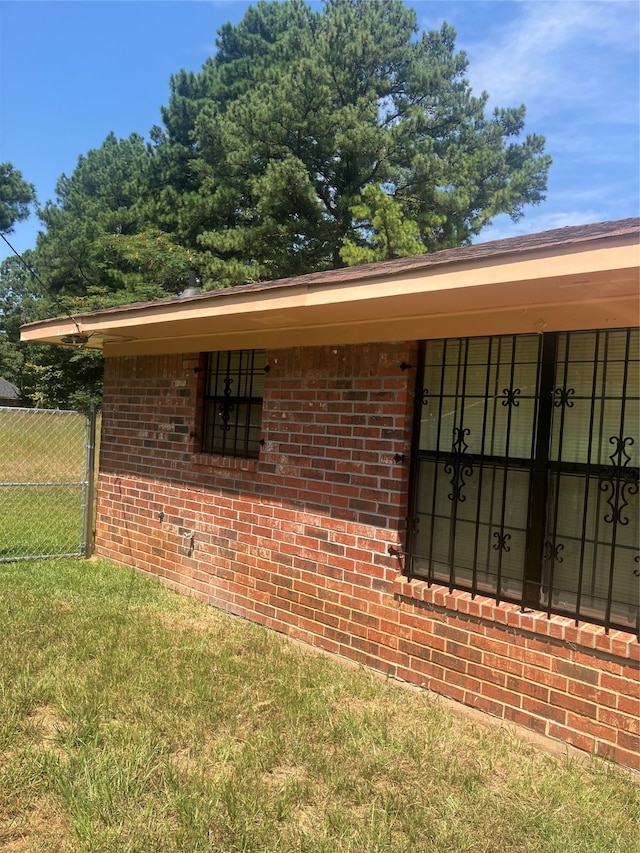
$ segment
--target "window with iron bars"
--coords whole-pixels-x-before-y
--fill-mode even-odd
[[[537,609],[640,634],[638,593],[640,576],[638,435],[640,418],[639,329],[624,329],[424,341],[420,344],[408,543],[410,576]]]
[[[263,392],[265,375],[268,369],[264,350],[236,350],[207,353],[207,359],[203,403],[203,433],[202,452],[217,455],[244,458],[258,458],[260,448]]]

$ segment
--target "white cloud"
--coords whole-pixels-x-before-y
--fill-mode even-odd
[[[536,3],[521,4],[521,13],[515,22],[501,28],[494,43],[485,43],[473,48],[472,76],[477,86],[487,90],[495,101],[502,103],[516,103],[525,90],[529,97],[534,93],[546,90],[553,80],[555,63],[551,61],[563,47],[574,38],[585,16],[585,9],[574,3]]]
[[[521,236],[558,228],[600,222],[611,218],[609,214],[603,214],[601,209],[581,209],[562,211],[550,211],[546,213],[530,214],[524,219],[516,223],[512,222],[508,217],[497,217],[494,224],[484,229],[479,237],[475,239],[473,243],[486,242],[516,236]]]
[[[470,57],[469,75],[475,90],[489,91],[492,104],[501,105],[534,104],[542,114],[557,107],[558,101],[569,105],[600,100],[601,109],[606,110],[610,100],[616,101],[623,93],[611,89],[623,83],[616,76],[624,71],[625,63],[635,70],[635,79],[626,81],[628,87],[637,88],[637,71],[639,8],[637,2],[575,2],[571,0],[531,0],[509,6],[518,8],[517,18],[493,29],[491,39],[464,45]]]

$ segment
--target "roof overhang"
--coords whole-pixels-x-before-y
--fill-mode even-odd
[[[516,238],[402,260],[153,302],[137,304],[23,325],[21,340],[42,343],[78,345],[101,349],[109,356],[358,343],[443,337],[635,326],[640,323],[638,220],[626,220],[614,227],[585,226],[569,240]],[[546,235],[573,231],[569,227]]]

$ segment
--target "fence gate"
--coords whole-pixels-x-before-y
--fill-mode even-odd
[[[64,556],[87,556],[91,553],[93,514],[93,480],[95,452],[96,418],[95,411],[86,414],[75,411],[46,410],[6,407],[0,407],[0,562]]]

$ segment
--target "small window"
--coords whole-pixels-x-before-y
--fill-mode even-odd
[[[203,403],[203,453],[242,458],[257,458],[260,450],[262,407],[264,380],[267,371],[265,350],[236,350],[208,353]]]

